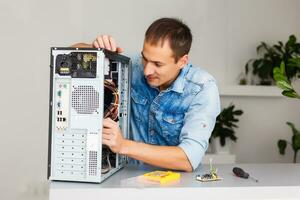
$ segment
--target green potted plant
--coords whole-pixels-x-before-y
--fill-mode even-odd
[[[276,80],[276,85],[283,90],[282,93],[285,96],[292,98],[296,98],[300,99],[300,95],[299,91],[300,86],[299,84],[300,78],[300,74],[298,74],[294,80],[290,81],[287,76],[286,71],[285,63],[283,61],[280,65],[280,67],[275,67],[273,70],[273,74],[275,82]],[[295,68],[299,68],[300,70],[300,58],[294,58],[289,60],[290,66]]]
[[[215,148],[216,153],[228,153],[229,149],[222,149],[222,147],[225,147],[226,143],[226,139],[228,138],[235,142],[236,142],[237,138],[235,135],[235,130],[238,126],[235,124],[240,120],[236,117],[243,114],[243,110],[235,110],[235,106],[231,103],[229,106],[223,109],[222,109],[221,113],[217,116],[215,126],[212,132],[211,139],[214,142]],[[216,139],[219,138],[219,141]]]
[[[287,146],[287,144],[290,144],[294,152],[293,161],[295,164],[297,161],[297,153],[300,149],[300,131],[296,129],[293,123],[289,122],[287,122],[287,125],[291,127],[293,134],[291,140],[291,142],[287,142],[286,140],[282,139],[278,140],[277,145],[279,149],[279,153],[282,155],[286,154],[285,153],[285,150]]]
[[[300,99],[300,75],[298,74],[294,80],[290,81],[287,76],[286,71],[285,63],[283,62],[282,62],[279,67],[274,68],[273,72],[274,78],[275,82],[276,80],[276,85],[283,90],[282,93],[283,95],[291,98],[295,98]],[[280,154],[283,155],[285,154],[285,150],[287,146],[287,144],[290,144],[294,152],[293,161],[295,164],[297,161],[297,153],[300,149],[300,131],[296,129],[294,124],[290,122],[287,122],[287,124],[292,130],[293,134],[291,140],[291,142],[287,142],[287,141],[282,139],[278,140],[277,144],[279,151]],[[300,70],[300,57],[296,57],[296,58],[289,59],[288,62],[291,67],[299,68]]]
[[[251,59],[247,62],[245,66],[245,71],[248,75],[251,66],[252,70],[252,74],[260,79],[259,85],[270,85],[274,83],[273,74],[273,69],[278,66],[279,66],[281,62],[284,62],[286,66],[286,71],[287,79],[290,80],[300,71],[300,68],[296,68],[292,66],[292,63],[288,62],[291,58],[300,57],[300,43],[298,43],[296,38],[294,35],[290,35],[288,41],[284,44],[280,41],[276,44],[271,46],[264,42],[262,42],[257,48],[257,53],[259,58],[255,59]]]

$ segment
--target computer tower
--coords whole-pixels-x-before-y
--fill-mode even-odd
[[[118,123],[122,132],[124,138],[129,138],[130,100],[130,86],[131,62],[129,58],[119,54],[104,49],[88,48],[65,48],[51,47],[50,78],[49,125],[48,162],[48,180],[88,182],[100,183],[123,167],[127,161],[127,157],[114,153],[106,146],[102,144],[102,122],[103,118],[109,117]]]

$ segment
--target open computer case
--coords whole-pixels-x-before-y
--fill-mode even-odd
[[[48,179],[52,180],[67,181],[89,182],[100,183],[123,167],[127,161],[127,157],[114,153],[106,146],[102,144],[102,119],[109,117],[118,123],[122,132],[124,138],[129,138],[130,100],[131,60],[127,57],[104,49],[97,48],[65,48],[51,47],[50,78],[49,120],[48,167]]]

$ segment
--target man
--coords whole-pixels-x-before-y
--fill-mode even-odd
[[[215,80],[212,76],[202,69],[195,67],[188,63],[188,55],[192,41],[192,37],[191,32],[187,25],[176,19],[170,18],[162,18],[153,22],[146,32],[142,53],[142,63],[133,63],[133,69],[131,91],[131,129],[133,136],[133,140],[124,139],[117,123],[110,119],[104,119],[103,124],[103,144],[107,145],[113,152],[126,155],[136,160],[156,166],[164,168],[180,170],[190,172],[197,168],[208,146],[208,140],[214,127],[216,117],[220,111],[219,95]],[[106,35],[102,35],[97,37],[92,46],[98,48],[103,48],[120,53],[124,50],[117,46],[115,40],[111,37]],[[76,47],[90,47],[91,45],[81,43],[74,45]]]

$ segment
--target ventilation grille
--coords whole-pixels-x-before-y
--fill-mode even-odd
[[[77,86],[79,87],[75,87],[72,93],[72,107],[76,110],[78,114],[91,114],[95,112],[97,112],[97,110],[99,107],[99,93],[95,90],[93,86]]]
[[[89,151],[89,175],[92,176],[96,176],[97,174],[97,151]]]

